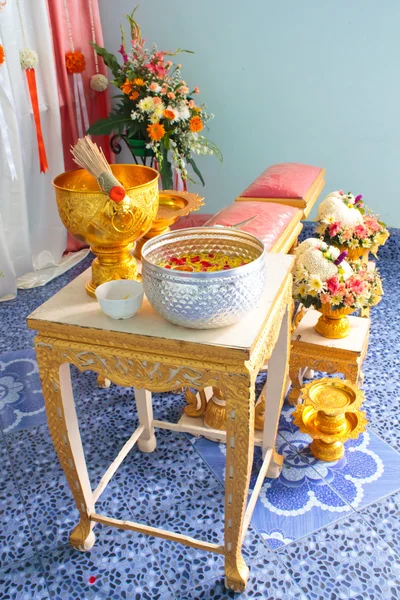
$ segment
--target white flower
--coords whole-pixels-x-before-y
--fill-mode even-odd
[[[297,280],[307,280],[309,276],[309,274],[307,270],[301,265],[299,265],[296,269],[294,273],[294,278]]]
[[[318,222],[315,228],[315,233],[319,235],[323,235],[325,232],[327,226],[326,225],[324,222]]]
[[[93,75],[90,80],[90,86],[94,91],[101,92],[106,90],[108,86],[108,79],[103,74],[98,73],[94,75]]]
[[[162,118],[165,108],[163,104],[158,104],[160,105],[156,105],[152,113],[150,119],[152,123],[157,122]],[[154,121],[153,119],[154,117]]]
[[[21,51],[20,52],[20,59],[21,67],[24,69],[36,68],[38,61],[38,57],[37,53],[33,50],[28,48],[26,48]]]
[[[307,250],[311,248],[317,247],[321,247],[323,248],[327,247],[325,243],[320,240],[316,238],[308,238],[301,243],[295,251],[296,259],[299,259],[302,254]]]
[[[325,286],[321,279],[318,275],[311,275],[309,280],[307,289],[310,291],[319,293],[323,291]]]
[[[325,222],[329,218],[334,217],[335,221],[339,221],[345,227],[353,226],[363,223],[363,217],[357,208],[346,205],[343,200],[344,196],[337,196],[330,194],[323,200],[319,206],[317,220]]]
[[[143,112],[152,112],[154,109],[154,101],[152,97],[148,96],[139,101],[138,105],[139,109]]]
[[[335,222],[336,221],[336,217],[334,215],[330,214],[329,214],[325,216],[321,221],[326,224],[331,224]]]
[[[191,118],[190,117],[190,111],[187,105],[185,104],[180,104],[178,107],[178,109],[179,119],[183,120]]]
[[[134,111],[132,111],[130,117],[131,115],[131,119],[134,120],[136,120],[138,117],[138,113],[137,113]]]
[[[306,284],[305,283],[301,283],[301,284],[294,286],[294,295],[298,295],[302,297],[306,297],[308,294],[308,289]]]
[[[343,296],[339,295],[332,295],[330,301],[332,305],[340,305],[343,300]]]

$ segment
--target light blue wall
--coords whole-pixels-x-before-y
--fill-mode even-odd
[[[196,51],[194,55],[180,55],[185,80],[200,87],[201,99],[216,116],[210,126],[209,137],[215,141],[224,154],[223,164],[210,157],[199,157],[198,163],[206,181],[206,187],[195,186],[196,192],[205,194],[208,212],[213,212],[229,203],[268,165],[284,161],[302,162],[324,167],[327,171],[326,193],[339,188],[363,194],[366,201],[391,226],[400,227],[398,180],[400,169],[400,0],[248,0],[143,0],[136,14],[148,45],[155,41],[161,49],[187,48]],[[114,52],[119,45],[119,24],[136,4],[135,0],[99,0],[106,48]]]

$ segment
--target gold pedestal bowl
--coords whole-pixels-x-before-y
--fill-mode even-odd
[[[354,312],[354,308],[345,308],[336,309],[329,304],[324,304],[317,310],[322,313],[322,315],[315,326],[315,330],[323,336],[332,339],[339,339],[347,337],[349,334],[351,329],[349,320],[347,316],[348,315]]]
[[[198,210],[204,203],[204,199],[196,194],[183,191],[164,190],[159,192],[159,207],[156,217],[147,233],[140,239],[136,242],[135,251],[135,256],[140,259],[143,245],[148,240],[165,233],[169,232],[171,225],[177,222],[180,218]]]
[[[350,439],[356,439],[366,428],[367,420],[364,412],[359,410],[364,398],[362,391],[354,384],[346,380],[335,378],[323,378],[310,383],[302,388],[301,395],[304,402],[296,407],[294,415],[294,424],[298,426],[301,432],[310,435],[313,440],[310,445],[310,449],[313,455],[318,459],[328,462],[336,461],[344,455],[344,442]]]
[[[53,182],[56,193],[57,205],[62,222],[68,231],[77,239],[88,243],[96,257],[92,264],[92,280],[86,283],[86,292],[94,298],[96,288],[102,283],[117,279],[138,279],[137,262],[131,254],[135,241],[148,232],[157,213],[158,207],[158,172],[152,168],[140,165],[120,164],[111,166],[113,173],[125,189],[127,197],[121,202],[117,204],[101,191],[96,180],[85,169],[76,169],[57,176]]]

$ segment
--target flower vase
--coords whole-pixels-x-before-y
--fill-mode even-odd
[[[146,147],[147,142],[144,140],[135,139],[127,138],[127,143],[132,154],[132,156],[146,159],[147,158],[154,158],[154,154],[152,150],[147,148]]]
[[[350,248],[346,246],[338,246],[339,252],[347,252],[346,260],[354,261],[362,259],[361,260],[366,263],[368,262],[368,257],[370,249],[361,247],[355,248]]]
[[[332,339],[341,339],[347,337],[349,334],[351,329],[349,320],[347,316],[348,315],[355,311],[355,309],[346,307],[338,309],[334,308],[331,304],[324,304],[317,310],[322,313],[322,314],[315,326],[315,330],[324,337]]]

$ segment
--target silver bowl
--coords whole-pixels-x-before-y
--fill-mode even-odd
[[[233,324],[242,318],[256,306],[264,290],[266,280],[264,244],[251,234],[223,227],[201,227],[175,231],[155,237],[144,244],[142,251],[142,272],[144,291],[150,303],[164,318],[175,324],[190,328],[203,329],[217,328]],[[189,272],[169,270],[156,265],[168,256],[202,252],[221,252],[230,256],[241,256],[253,259],[249,264],[223,271],[211,272]]]

